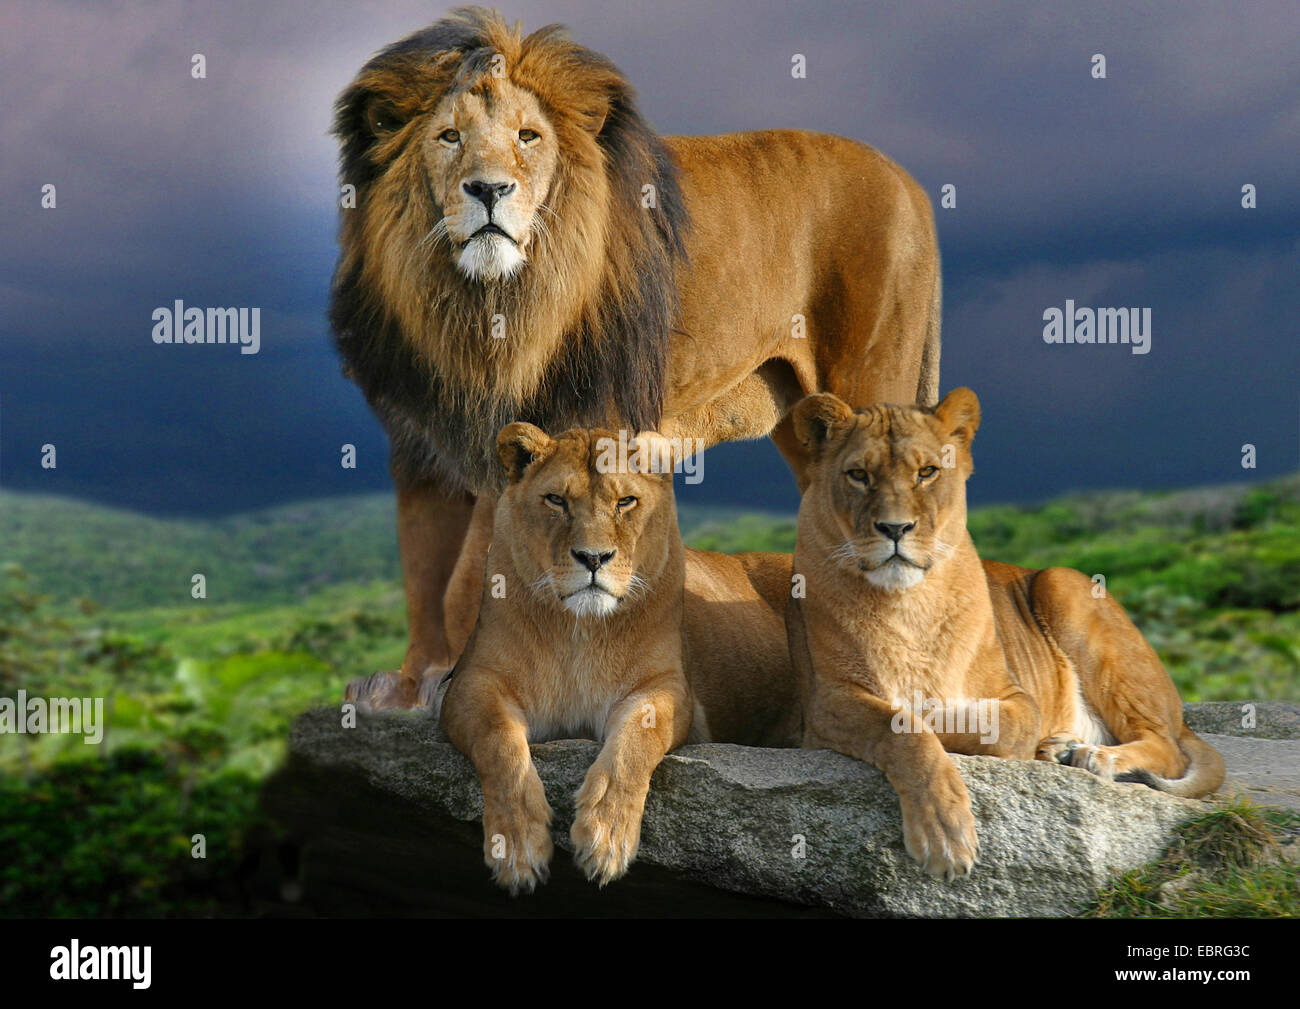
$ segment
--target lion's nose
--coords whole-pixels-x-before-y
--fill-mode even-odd
[[[916,526],[915,522],[901,523],[875,522],[874,526],[880,533],[896,543],[906,534]]]
[[[614,556],[616,551],[612,550],[601,552],[578,550],[571,550],[571,554],[590,571],[594,573]]]
[[[466,194],[482,202],[490,214],[494,204],[514,191],[517,183],[511,182],[502,182],[496,183],[479,180],[472,180],[464,183],[462,187]]]

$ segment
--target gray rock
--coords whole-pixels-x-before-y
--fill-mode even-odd
[[[303,715],[293,726],[288,763],[266,788],[267,809],[295,832],[304,847],[303,892],[315,910],[328,913],[565,915],[662,915],[1057,916],[1073,913],[1117,872],[1159,857],[1177,824],[1205,807],[1134,784],[1104,782],[1084,771],[1045,763],[953,756],[971,795],[981,846],[981,860],[970,877],[948,884],[929,878],[904,851],[897,796],[879,770],[830,751],[767,750],[715,744],[684,747],[667,757],[653,778],[637,861],[627,877],[601,890],[581,877],[567,858],[573,797],[599,748],[594,742],[570,740],[534,745],[532,753],[556,816],[553,831],[557,848],[551,881],[534,895],[510,899],[490,885],[481,857],[481,792],[473,767],[444,739],[428,714],[362,715],[356,729],[342,729],[338,710],[322,709]]]
[[[1300,739],[1258,739],[1202,733],[1202,737],[1223,755],[1226,766],[1226,778],[1222,793],[1241,792],[1259,804],[1285,807],[1300,812]]]
[[[1184,705],[1184,719],[1187,725],[1199,734],[1209,733],[1218,735],[1245,736],[1272,739],[1300,739],[1300,704],[1276,701],[1257,701],[1253,702],[1215,702],[1189,703]]]

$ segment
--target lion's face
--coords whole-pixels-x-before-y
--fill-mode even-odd
[[[559,25],[544,26],[526,36],[493,11],[468,6],[388,46],[370,59],[336,101],[333,133],[340,140],[340,254],[331,290],[330,322],[347,367],[389,430],[395,471],[425,478],[433,473],[475,490],[497,489],[500,472],[492,456],[496,437],[507,421],[526,416],[555,431],[604,422],[651,429],[662,417],[672,326],[678,314],[677,261],[684,256],[688,217],[672,153],[638,111],[632,86],[609,59],[572,41]]]
[[[556,171],[558,150],[552,127],[536,96],[507,80],[489,81],[479,89],[446,96],[420,126],[416,139],[422,170],[440,215],[434,232],[447,240],[436,247],[450,257],[467,278],[490,283],[508,278],[525,264],[535,231],[545,230],[546,198]]]
[[[663,440],[649,432],[629,441],[621,460],[618,435],[607,431],[574,429],[553,439],[532,424],[514,423],[502,430],[497,445],[510,482],[498,504],[496,535],[506,537],[515,571],[543,604],[566,610],[578,618],[607,617],[633,604],[650,590],[671,563],[682,564],[672,487],[671,458],[663,454]]]
[[[795,407],[794,421],[797,433],[812,452],[811,481],[801,506],[800,535],[816,535],[834,563],[856,572],[874,586],[889,591],[902,591],[921,583],[929,572],[951,555],[966,529],[965,481],[972,471],[970,444],[979,422],[979,403],[970,389],[956,389],[935,408],[875,406],[855,412],[831,393],[808,397]]]

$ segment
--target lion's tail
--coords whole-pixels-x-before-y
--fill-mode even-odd
[[[939,402],[939,367],[941,343],[940,338],[942,315],[942,273],[940,261],[936,258],[935,273],[920,368],[916,403],[931,407]]]
[[[1153,788],[1181,797],[1198,798],[1214,791],[1222,784],[1225,776],[1225,765],[1221,754],[1184,725],[1181,729],[1178,739],[1179,747],[1189,760],[1188,768],[1181,778],[1168,779],[1145,770],[1132,771],[1132,776]]]

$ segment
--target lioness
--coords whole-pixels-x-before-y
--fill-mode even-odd
[[[981,418],[977,397],[960,387],[934,408],[883,405],[855,411],[832,394],[812,395],[794,409],[795,430],[812,455],[811,484],[803,497],[798,518],[794,571],[806,577],[806,599],[791,599],[786,611],[792,658],[802,682],[805,748],[830,748],[875,764],[885,772],[900,796],[906,849],[932,874],[950,879],[969,872],[978,852],[976,833],[965,784],[944,751],[1060,761],[1109,779],[1136,779],[1181,796],[1201,796],[1216,789],[1225,776],[1222,757],[1184,725],[1179,695],[1157,656],[1118,604],[1079,572],[1059,567],[1036,571],[980,559],[966,526],[966,481],[973,470],[971,443]],[[918,693],[931,711],[944,704],[942,727],[967,730],[934,732],[909,705]],[[975,702],[996,704],[996,733],[972,732]]]
[[[753,553],[731,556],[684,549],[678,532],[671,468],[662,437],[638,435],[625,467],[609,466],[603,452],[618,439],[612,432],[572,430],[553,438],[531,424],[513,423],[501,431],[497,447],[509,481],[496,512],[479,620],[453,673],[440,709],[447,737],[476,765],[484,793],[484,857],[497,882],[512,892],[529,891],[549,874],[551,812],[527,744],[582,734],[605,742],[579,793],[571,834],[579,866],[602,886],[625,873],[638,848],[643,807],[652,774],[666,752],[690,740],[777,746],[798,745],[797,691],[788,656],[783,611],[790,584],[790,555]]]
[[[407,601],[409,645],[400,674],[354,684],[351,694],[375,707],[415,705],[425,684],[450,668],[473,626],[500,475],[493,448],[498,431],[509,421],[528,421],[553,432],[578,426],[650,429],[708,444],[771,435],[803,484],[803,454],[783,417],[805,393],[829,390],[854,403],[937,399],[940,338],[940,266],[930,200],[916,181],[881,152],[843,137],[789,130],[702,137],[660,137],[642,116],[630,84],[609,59],[572,41],[555,24],[524,35],[493,10],[463,8],[384,49],[365,65],[337,102],[334,129],[340,143],[340,254],[332,290],[331,318],[339,353],[388,433],[398,508],[398,535]]]

